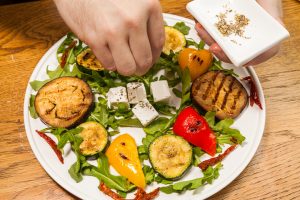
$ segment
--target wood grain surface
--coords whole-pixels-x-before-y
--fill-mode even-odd
[[[34,156],[26,137],[23,121],[23,105],[25,90],[30,76],[35,66],[44,53],[59,39],[66,34],[69,30],[60,17],[51,0],[45,0],[13,5],[0,6],[0,122],[0,199],[76,199],[49,177]],[[209,199],[300,199],[300,58],[300,3],[295,0],[283,0],[284,12],[284,21],[291,34],[290,38],[283,42],[281,50],[277,56],[255,68],[263,87],[266,99],[267,113],[267,121],[263,138],[255,157],[237,179]],[[187,0],[161,0],[163,11],[191,18],[185,9]]]

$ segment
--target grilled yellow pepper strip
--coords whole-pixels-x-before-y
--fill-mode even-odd
[[[121,175],[127,178],[131,182],[138,187],[143,188],[146,186],[145,177],[143,173],[142,168],[138,155],[137,146],[134,139],[128,134],[124,134],[119,136],[113,141],[109,147],[106,152],[106,156],[108,157],[109,164]]]

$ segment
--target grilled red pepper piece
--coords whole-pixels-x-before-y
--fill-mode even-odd
[[[58,149],[56,143],[48,136],[43,132],[36,130],[36,131],[40,136],[41,137],[47,142],[56,154],[58,158],[62,164],[64,163],[64,159],[63,159],[61,151]]]
[[[210,128],[204,117],[203,117],[192,107],[187,107],[180,112],[174,124],[173,128],[173,132],[178,135],[181,136],[189,142],[194,145],[199,147],[207,153],[212,156],[214,156],[216,152],[216,137],[213,132]]]

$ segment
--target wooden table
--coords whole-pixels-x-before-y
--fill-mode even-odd
[[[69,31],[61,18],[51,0],[41,1],[0,7],[0,98],[0,199],[76,199],[52,180],[40,165],[33,154],[26,137],[23,121],[23,105],[25,90],[30,76],[35,66],[44,53],[59,39]],[[265,131],[261,144],[254,158],[237,179],[210,199],[300,199],[300,83],[300,3],[295,0],[283,0],[284,20],[291,36],[288,40],[284,41],[281,50],[277,56],[255,68],[263,87],[266,99],[267,111],[267,119]],[[163,11],[191,18],[185,9],[186,0],[162,0]]]

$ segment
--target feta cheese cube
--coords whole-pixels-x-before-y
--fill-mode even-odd
[[[136,116],[143,126],[147,126],[149,124],[156,118],[160,115],[159,114],[155,109],[149,102],[147,99],[143,99],[145,100],[139,102],[133,107],[132,111],[134,114]]]
[[[126,88],[121,86],[118,87],[110,88],[107,94],[108,106],[110,108],[117,108],[117,107],[119,103],[123,103],[129,107],[128,101]]]
[[[137,104],[138,102],[143,100],[146,99],[147,96],[144,84],[139,82],[132,82],[127,84],[127,89],[128,99],[130,104]]]
[[[162,101],[167,102],[171,96],[170,90],[168,84],[169,83],[165,80],[161,80],[159,81],[151,82],[150,85],[150,89],[154,99],[154,102],[160,102]]]

